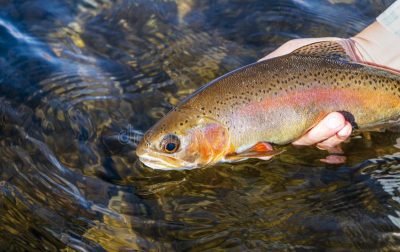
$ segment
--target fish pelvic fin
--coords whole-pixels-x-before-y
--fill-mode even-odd
[[[283,150],[274,150],[270,144],[266,142],[258,142],[258,143],[251,147],[247,149],[240,152],[236,152],[226,155],[224,159],[229,162],[233,162],[243,160],[250,158],[257,158],[263,160],[268,160],[272,158],[274,156],[279,154],[283,152]]]

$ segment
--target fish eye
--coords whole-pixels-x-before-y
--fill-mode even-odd
[[[172,153],[176,152],[179,148],[180,144],[180,140],[179,140],[178,136],[171,134],[167,134],[162,140],[160,145],[162,150],[167,153]]]

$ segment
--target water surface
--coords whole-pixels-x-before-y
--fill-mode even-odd
[[[395,132],[373,133],[370,140],[358,136],[344,146],[348,162],[342,165],[328,165],[318,161],[327,154],[314,148],[291,148],[284,154],[268,162],[254,160],[232,165],[223,165],[187,171],[156,171],[145,167],[138,161],[134,151],[138,140],[145,131],[181,99],[209,81],[233,69],[254,62],[284,42],[294,38],[329,36],[348,37],[365,27],[392,2],[383,0],[259,1],[221,0],[217,1],[183,0],[170,1],[138,0],[98,0],[52,1],[39,0],[35,1],[0,1],[0,250],[33,251],[41,250],[92,251],[141,251],[260,250],[383,250],[399,250],[400,218],[400,191],[399,150],[394,146],[400,134]]]

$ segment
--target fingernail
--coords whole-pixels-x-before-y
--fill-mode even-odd
[[[329,119],[327,123],[328,124],[327,126],[331,129],[335,129],[341,126],[341,124],[342,124],[340,120],[337,119],[339,118],[333,117]]]

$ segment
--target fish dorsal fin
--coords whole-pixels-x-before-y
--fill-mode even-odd
[[[299,48],[292,52],[291,54],[296,55],[306,56],[319,57],[331,58],[341,60],[348,61],[352,61],[352,60],[346,51],[346,50],[340,43],[333,41],[321,41],[323,42],[318,42],[307,45]]]

